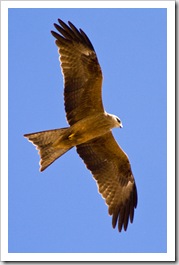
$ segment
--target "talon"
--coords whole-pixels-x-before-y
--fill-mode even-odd
[[[70,140],[72,140],[75,134],[73,133],[69,135],[68,138]]]

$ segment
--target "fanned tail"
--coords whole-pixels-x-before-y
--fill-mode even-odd
[[[63,129],[58,129],[43,131],[29,134],[25,134],[24,137],[34,144],[39,151],[40,158],[40,171],[44,170],[58,158],[68,151],[68,150],[72,148],[72,146],[66,145],[66,147],[64,143],[61,148],[59,144],[55,144],[55,143],[59,143],[60,139],[61,138],[62,138],[68,129],[69,128],[61,128]]]

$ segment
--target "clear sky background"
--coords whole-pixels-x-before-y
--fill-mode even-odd
[[[9,198],[9,252],[106,252],[112,253],[133,252],[162,253],[167,251],[166,164],[166,69],[166,9],[9,9],[9,148]],[[119,116],[123,124],[123,129],[114,129],[113,132],[119,144],[129,156],[138,191],[138,206],[135,212],[133,225],[129,223],[127,232],[120,233],[111,227],[111,216],[108,215],[107,206],[98,191],[95,181],[74,149],[65,154],[42,173],[39,172],[39,156],[35,147],[24,138],[23,134],[49,129],[59,128],[67,126],[64,109],[63,96],[63,80],[58,59],[57,48],[49,31],[54,29],[53,24],[59,17],[65,22],[69,20],[78,28],[82,28],[90,39],[95,49],[104,75],[103,88],[103,100],[106,111]]]

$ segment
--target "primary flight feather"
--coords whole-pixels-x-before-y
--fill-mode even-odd
[[[58,19],[59,24],[53,24],[58,32],[51,32],[56,39],[56,44],[59,50],[61,66],[64,78],[64,96],[66,116],[70,126],[65,128],[44,131],[35,133],[25,134],[24,136],[36,146],[39,152],[41,158],[40,163],[40,171],[44,170],[52,163],[70,149],[75,146],[79,155],[83,160],[87,167],[92,173],[98,185],[98,189],[108,206],[108,211],[112,218],[112,225],[114,229],[117,224],[119,232],[123,229],[127,229],[129,218],[131,223],[133,222],[134,210],[137,206],[137,191],[129,160],[127,156],[114,139],[111,129],[115,127],[122,127],[122,123],[117,116],[109,114],[104,110],[101,93],[102,87],[102,72],[94,48],[86,34],[82,30],[78,30],[70,21],[66,25],[62,20]]]

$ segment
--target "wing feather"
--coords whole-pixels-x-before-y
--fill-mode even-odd
[[[57,29],[58,33],[52,31],[52,35],[56,38],[56,44],[59,48],[60,58],[62,70],[64,77],[64,92],[65,108],[67,119],[70,125],[72,125],[87,115],[92,115],[95,113],[103,112],[104,110],[102,102],[101,92],[102,86],[102,75],[101,68],[98,61],[94,48],[86,34],[82,30],[78,30],[71,22],[68,22],[69,26],[65,24],[62,20],[58,19],[59,24],[54,24],[55,28]]]
[[[77,151],[80,156],[84,161],[88,169],[92,172],[93,176],[96,180],[98,187],[98,189],[105,201],[108,206],[108,211],[111,216],[112,214],[112,225],[114,229],[118,222],[118,229],[120,232],[123,228],[126,232],[128,225],[128,221],[133,222],[134,210],[137,205],[137,192],[135,183],[130,164],[127,156],[119,146],[115,140],[111,132],[109,132],[104,135],[88,142],[77,146]]]

